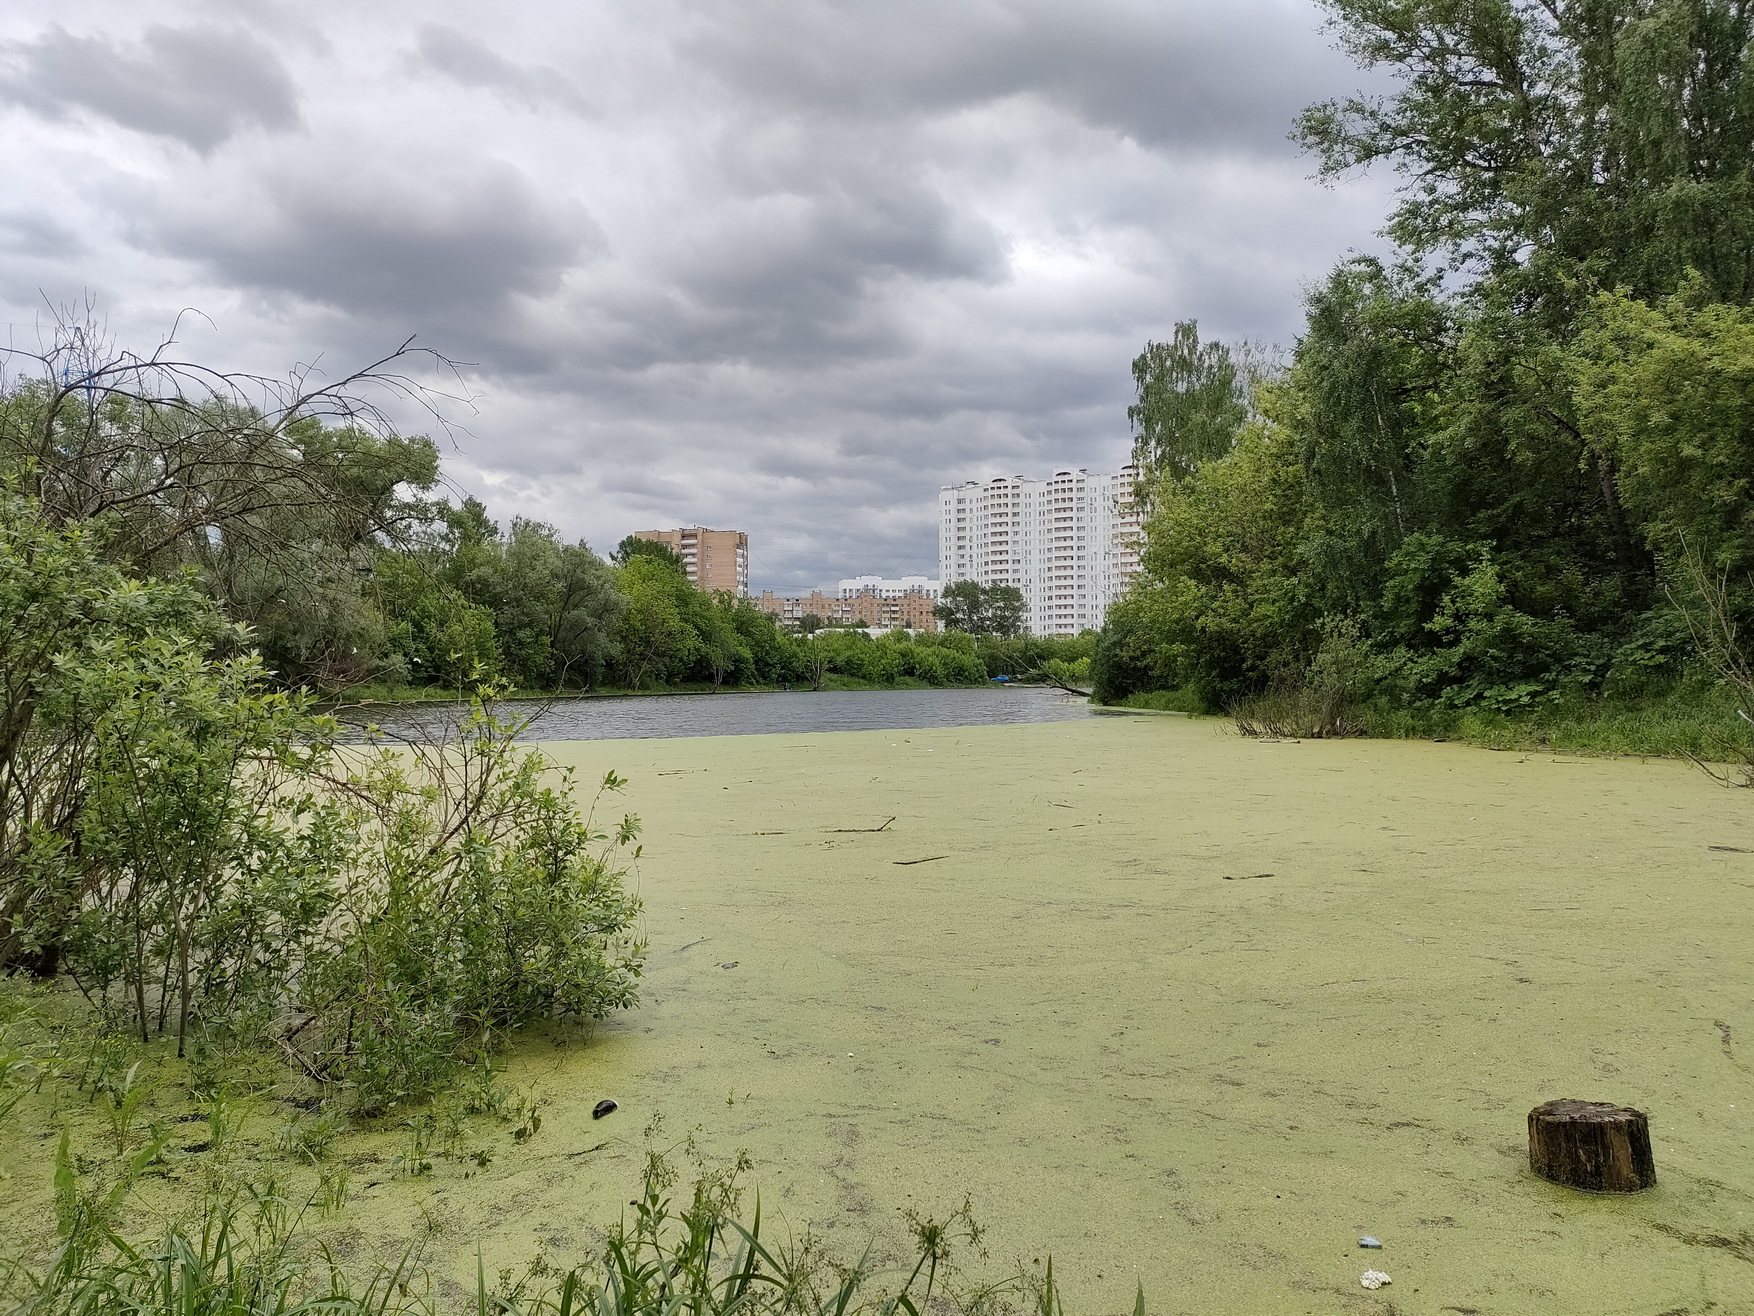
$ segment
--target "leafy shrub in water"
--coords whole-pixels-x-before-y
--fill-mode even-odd
[[[1301,738],[1339,737],[1363,734],[1358,707],[1390,665],[1368,648],[1355,621],[1335,618],[1322,623],[1323,640],[1313,661],[1300,673],[1274,683],[1266,692],[1237,701],[1230,710],[1241,733],[1250,736],[1281,736]]]
[[[141,585],[101,562],[89,528],[45,529],[32,502],[0,489],[0,603],[12,623],[0,635],[0,971],[68,972],[108,1025],[144,1039],[166,1032],[201,1053],[273,1041],[301,1059],[312,1077],[349,1082],[372,1108],[433,1089],[487,1047],[495,1031],[554,1014],[594,1019],[633,1002],[643,949],[631,932],[638,908],[609,859],[638,829],[628,817],[612,836],[594,831],[540,754],[514,745],[517,728],[478,704],[453,734],[435,742],[338,752],[333,721],[313,714],[305,697],[274,691],[262,663],[185,583]]]
[[[77,829],[80,863],[77,911],[66,936],[66,966],[83,991],[109,1015],[124,1016],[142,1040],[169,1030],[184,1050],[192,1025],[260,1031],[279,1013],[286,989],[317,949],[334,896],[334,873],[348,843],[340,809],[319,803],[307,783],[328,762],[327,722],[311,716],[302,698],[268,690],[259,657],[212,661],[186,636],[157,636],[130,646],[127,659],[90,672],[85,697],[104,706],[87,766],[89,795]]]
[[[305,1016],[293,1029],[315,1074],[346,1079],[369,1108],[430,1091],[487,1047],[496,1031],[552,1015],[596,1020],[635,1003],[644,947],[632,930],[639,908],[610,857],[637,836],[638,820],[624,816],[613,835],[599,831],[574,805],[570,773],[550,785],[550,767],[540,753],[515,745],[516,724],[499,720],[478,702],[452,739],[376,751],[347,780],[355,837],[326,950],[300,983],[299,1002]],[[619,790],[625,782],[610,772],[599,793]]]
[[[48,975],[59,970],[69,924],[83,897],[84,878],[93,870],[82,856],[79,831],[94,781],[92,759],[113,700],[137,661],[174,661],[175,653],[194,647],[206,653],[239,639],[185,580],[137,582],[103,559],[104,524],[50,529],[38,504],[0,482],[0,704],[0,972],[16,969]]]

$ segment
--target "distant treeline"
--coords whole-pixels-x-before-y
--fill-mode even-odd
[[[1334,3],[1340,38],[1364,62],[1400,75],[1386,99],[1336,101],[1305,112],[1300,135],[1330,176],[1378,162],[1411,179],[1389,226],[1400,259],[1350,258],[1307,295],[1307,326],[1288,357],[1201,340],[1191,321],[1138,357],[1133,421],[1149,510],[1143,574],[1110,614],[1093,668],[1100,698],[1174,689],[1213,709],[1302,692],[1331,711],[1349,702],[1513,713],[1577,700],[1652,698],[1746,668],[1735,640],[1754,620],[1754,8],[1721,0],[1642,0],[1616,5]]]
[[[413,550],[381,548],[361,597],[377,609],[383,624],[373,663],[381,679],[464,689],[487,679],[525,688],[563,689],[821,685],[830,674],[873,684],[960,685],[1033,671],[1051,659],[1088,657],[1095,637],[1052,641],[970,634],[956,629],[910,636],[900,630],[873,640],[865,631],[827,627],[805,634],[791,632],[747,598],[693,587],[679,558],[667,546],[629,536],[606,562],[581,543],[567,545],[546,525],[519,518],[503,533],[487,519],[481,505],[469,499],[458,510],[445,509],[423,544]]]
[[[49,525],[84,527],[105,559],[139,581],[181,579],[216,605],[224,619],[247,626],[250,643],[278,684],[333,695],[349,691],[597,690],[822,685],[829,676],[873,684],[956,685],[1029,672],[1048,660],[1087,657],[1094,638],[1043,642],[961,632],[881,638],[829,628],[810,636],[789,632],[747,598],[695,589],[669,547],[629,536],[607,559],[540,522],[519,518],[502,528],[479,501],[440,499],[438,449],[426,438],[404,436],[323,395],[292,399],[277,413],[239,400],[237,382],[192,368],[164,368],[120,350],[100,362],[70,362],[64,349],[0,395],[0,484],[31,501]]]
[[[263,630],[264,651],[313,682],[330,686],[362,680],[464,691],[486,684],[525,689],[564,690],[819,686],[831,675],[871,684],[961,685],[1030,672],[1049,659],[1089,656],[1095,638],[1036,642],[953,630],[912,635],[899,631],[874,639],[862,630],[825,627],[806,635],[789,630],[747,598],[694,588],[679,557],[668,546],[629,536],[606,561],[581,542],[565,543],[549,525],[520,518],[502,532],[470,498],[459,507],[436,506],[408,544],[378,547],[360,580],[355,605],[364,619],[337,672],[335,637]]]

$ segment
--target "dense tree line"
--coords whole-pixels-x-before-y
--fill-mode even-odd
[[[1754,22],[1738,0],[1409,0],[1330,0],[1338,34],[1360,62],[1398,75],[1388,97],[1337,101],[1306,111],[1298,132],[1329,175],[1383,163],[1408,179],[1388,231],[1402,250],[1397,260],[1349,259],[1307,295],[1307,324],[1288,360],[1271,364],[1200,338],[1191,322],[1140,355],[1134,423],[1149,509],[1143,572],[1109,616],[1094,665],[1101,697],[1177,688],[1216,708],[1343,669],[1349,684],[1404,702],[1513,711],[1560,699],[1662,694],[1687,677],[1702,636],[1730,637],[1754,617]]]
[[[179,580],[232,626],[221,645],[259,653],[269,680],[280,687],[336,695],[359,690],[465,694],[478,689],[568,690],[820,686],[832,675],[870,683],[968,684],[1024,670],[1002,643],[1017,631],[1020,599],[982,598],[954,617],[968,635],[883,638],[828,627],[819,638],[790,632],[746,598],[695,589],[670,548],[629,536],[608,559],[541,522],[519,518],[502,528],[477,499],[440,497],[438,449],[426,438],[402,436],[344,388],[282,388],[112,349],[96,352],[86,326],[75,326],[0,395],[0,479],[54,529],[80,528],[106,562],[139,582]]]
[[[503,533],[472,498],[457,508],[440,507],[417,547],[383,546],[362,595],[382,611],[384,647],[376,661],[383,679],[457,689],[495,681],[521,688],[566,690],[818,686],[831,674],[871,683],[971,684],[993,675],[982,656],[1000,637],[965,633],[872,638],[863,631],[825,625],[791,632],[747,598],[694,588],[679,557],[667,546],[629,536],[605,562],[582,543],[564,544],[550,526],[519,518]]]

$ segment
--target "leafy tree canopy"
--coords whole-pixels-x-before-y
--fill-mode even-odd
[[[960,581],[945,587],[935,608],[936,617],[945,625],[975,636],[1016,636],[1024,630],[1027,614],[1026,604],[1020,588],[1009,585],[983,585],[974,581]]]

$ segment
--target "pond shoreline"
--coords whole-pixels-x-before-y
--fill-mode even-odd
[[[866,683],[825,685],[816,689],[801,685],[753,686],[695,689],[550,691],[517,689],[497,698],[494,702],[573,702],[597,700],[767,694],[873,693],[936,690],[985,689],[1000,685],[1040,689],[1051,688],[1046,682],[988,680],[978,683],[939,686],[909,685],[878,686]],[[412,706],[468,706],[475,701],[476,695],[444,693],[350,699],[324,696],[316,702],[322,712],[346,708]]]
[[[504,700],[495,705],[498,716],[519,722],[519,739],[550,742],[687,738],[999,725],[1083,720],[1110,712],[1052,687],[994,682],[984,686],[850,690],[740,692],[740,699],[677,699],[665,694],[584,700]],[[446,735],[466,713],[457,703],[351,705],[336,710],[336,716],[364,739],[375,726],[389,738]]]

